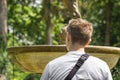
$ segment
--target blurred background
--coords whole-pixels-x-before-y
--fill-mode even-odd
[[[21,70],[15,65],[13,63],[7,53],[6,48],[14,46],[38,45],[46,45],[44,44],[51,45],[59,45],[60,43],[60,31],[72,17],[71,17],[70,13],[66,7],[62,0],[0,0],[0,74],[4,74],[7,78],[7,80],[39,80],[41,74],[37,74],[26,72]],[[86,19],[94,24],[93,25],[94,30],[91,45],[112,46],[116,47],[120,47],[120,0],[79,0],[78,3],[80,13],[81,11],[82,18]],[[111,70],[114,80],[120,80],[120,58],[116,66]]]

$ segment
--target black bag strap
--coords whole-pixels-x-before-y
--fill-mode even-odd
[[[74,76],[78,70],[87,59],[88,59],[89,55],[87,54],[83,54],[78,60],[74,67],[73,68],[70,72],[65,79],[66,80],[71,80]]]

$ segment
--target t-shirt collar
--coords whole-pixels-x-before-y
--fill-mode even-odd
[[[69,55],[81,55],[86,53],[83,51],[70,51],[66,54]]]

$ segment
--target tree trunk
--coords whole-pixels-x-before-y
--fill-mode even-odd
[[[0,0],[0,37],[3,38],[3,39],[6,44],[6,39],[7,25],[7,1],[5,0]]]
[[[51,0],[44,0],[44,2],[43,2],[45,9],[44,7],[45,11],[44,13],[46,14],[44,14],[45,22],[47,28],[46,29],[46,42],[48,45],[52,45],[52,29],[51,16]]]
[[[111,11],[112,13],[110,6],[111,8],[111,4],[110,0],[108,0],[108,3],[106,5],[106,12],[107,10],[106,15],[106,24],[105,37],[105,45],[108,46],[110,45],[110,33],[111,21]]]
[[[6,39],[7,25],[7,1],[5,0],[0,0],[0,58],[5,58],[3,56],[3,54],[6,49]],[[5,63],[3,62],[2,64],[0,60],[0,73],[3,73],[3,71],[5,68]],[[1,80],[2,76],[0,79]],[[2,59],[4,60],[6,59]]]

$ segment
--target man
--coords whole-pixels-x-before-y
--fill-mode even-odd
[[[92,33],[93,31],[92,24],[85,20],[77,18],[78,19],[74,19],[70,20],[70,21],[67,27],[66,42],[67,48],[69,52],[65,55],[58,58],[48,63],[41,77],[41,80],[64,80],[66,77],[70,72],[73,68],[75,64],[76,64],[78,60],[81,56],[81,55],[85,54],[84,47],[85,49],[85,46],[89,44],[91,40]],[[108,66],[105,62],[95,57],[91,56],[88,57],[88,58],[76,73],[73,77],[72,80],[112,80],[111,74]]]

